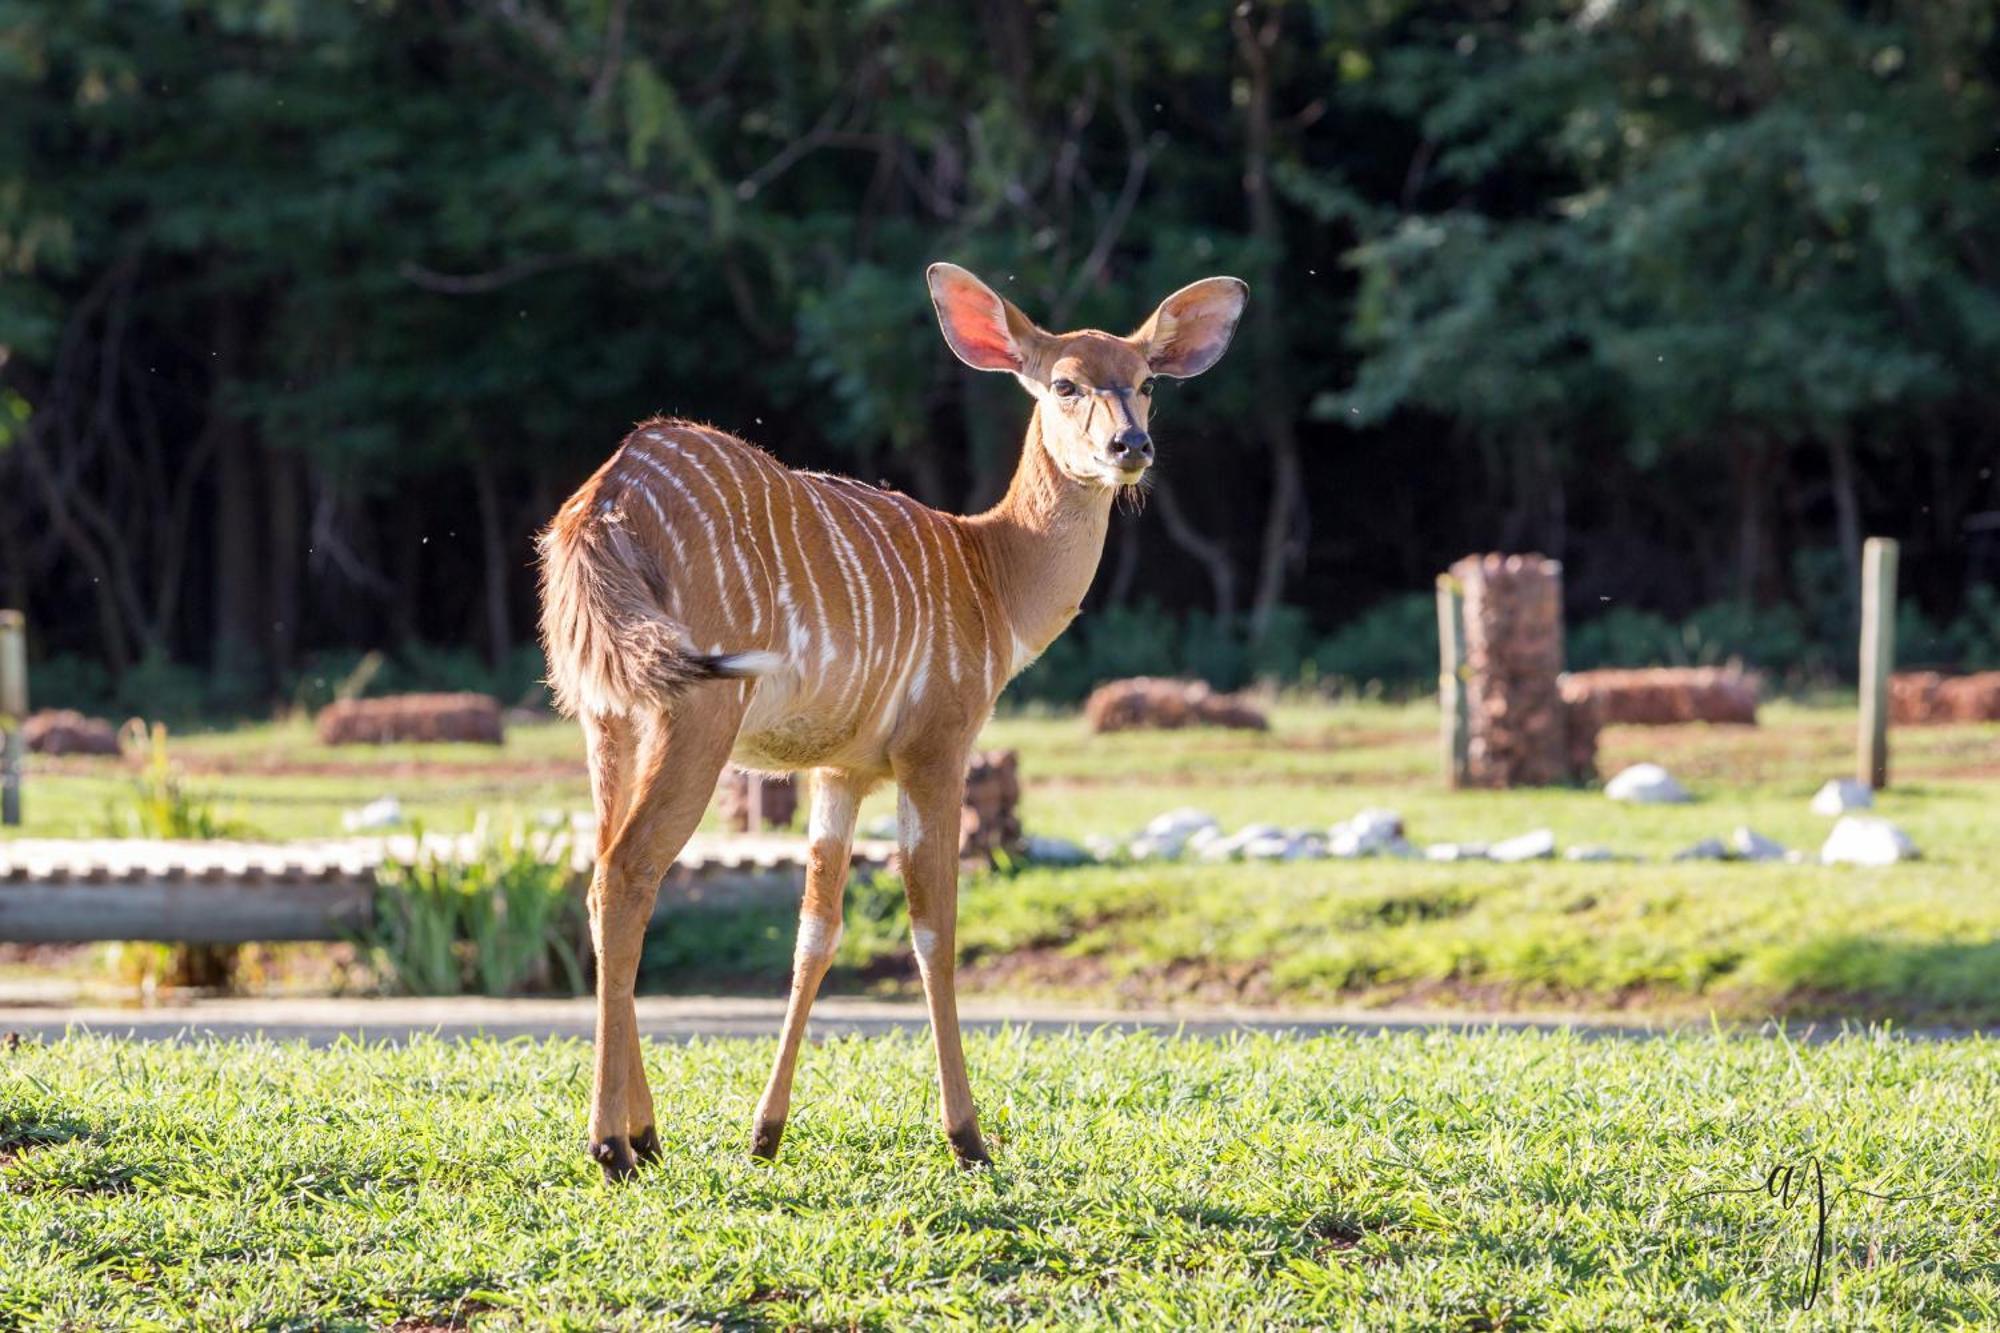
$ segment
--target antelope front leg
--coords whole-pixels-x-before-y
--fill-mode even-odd
[[[776,1157],[787,1120],[794,1069],[815,995],[832,961],[842,933],[843,893],[849,870],[851,847],[860,791],[846,774],[823,769],[813,774],[809,823],[810,853],[796,946],[790,995],[781,1042],[767,1087],[758,1105],[752,1130],[751,1155],[768,1160]]]
[[[979,1130],[962,1047],[955,997],[955,934],[957,913],[959,822],[964,783],[962,754],[945,763],[936,763],[908,773],[899,771],[899,849],[910,913],[913,947],[924,986],[937,1055],[943,1126],[961,1165],[968,1167],[990,1162]]]

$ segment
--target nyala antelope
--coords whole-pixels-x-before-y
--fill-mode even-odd
[[[967,754],[1003,687],[1071,622],[1099,564],[1115,493],[1141,481],[1155,454],[1148,427],[1153,380],[1204,372],[1227,348],[1248,293],[1240,279],[1213,276],[1173,293],[1134,334],[1046,333],[967,270],[936,263],[927,278],[946,343],[970,367],[1013,374],[1035,400],[1018,466],[1005,497],[988,512],[963,518],[849,479],[791,470],[742,439],[688,421],[643,423],[561,509],[541,539],[543,634],[554,697],[584,728],[597,824],[596,861],[588,901],[597,972],[597,1030],[587,1144],[609,1180],[621,1180],[661,1153],[653,1100],[642,1065],[633,998],[642,940],[660,883],[705,810],[725,761],[775,773],[810,770],[809,861],[782,1043],[752,1126],[751,1153],[775,1157],[787,1121],[793,1073],[811,1005],[842,935],[842,903],[858,801],[885,778],[897,782],[900,863],[938,1060],[943,1126],[962,1164],[986,1162],[961,1046],[954,985],[959,823]]]

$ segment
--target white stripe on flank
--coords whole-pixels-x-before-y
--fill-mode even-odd
[[[820,484],[802,475],[796,479],[825,528],[848,595],[850,614],[857,611],[863,616],[858,635],[864,644],[873,638],[873,595],[863,571],[859,577],[859,592],[857,596],[856,572],[861,570],[859,555],[832,516],[819,492]],[[851,659],[856,672],[864,667],[865,653],[856,644]],[[856,678],[851,671],[847,679],[851,682]]]
[[[974,578],[963,548],[964,532],[956,523],[945,519],[946,544],[957,561],[963,578],[962,586],[979,619],[983,685],[988,697],[988,706],[996,698],[998,691],[993,680],[993,650],[992,633],[986,610],[985,600]]]
[[[912,619],[907,636],[902,607],[901,588],[896,574],[889,571],[890,560],[907,575],[907,569],[887,528],[864,500],[848,493],[847,488],[837,485],[830,488],[856,516],[856,526],[880,555],[891,596],[895,619],[892,632],[885,644],[884,658],[895,669],[882,672],[871,700],[870,715],[884,726],[891,724],[910,670],[910,645],[915,636],[914,616],[917,609],[913,592]]]
[[[784,476],[790,502],[788,507],[789,523],[798,560],[797,571],[806,581],[818,625],[820,665],[822,670],[829,669],[835,661],[836,649],[824,598],[813,568],[813,559],[805,545],[799,523],[800,506],[795,493],[795,482],[788,470]],[[779,553],[782,564],[783,551],[780,546]]]
[[[786,638],[793,660],[803,666],[807,659],[807,650],[810,644],[786,575],[784,554],[771,503],[772,480],[767,475],[759,479],[761,483],[758,487],[766,528],[766,535],[770,548],[776,600],[783,614]]]
[[[662,441],[700,474],[715,497],[716,508],[732,528],[726,547],[738,569],[744,600],[748,603],[750,615],[750,631],[753,636],[761,636],[763,616],[760,601],[755,594],[755,583],[743,548],[744,544],[733,530],[736,514],[715,477],[697,451],[667,435]],[[724,548],[718,544],[715,554],[720,557]]]
[[[888,493],[867,489],[857,498],[869,517],[881,530],[895,559],[896,568],[910,587],[913,612],[910,637],[900,641],[900,666],[891,698],[895,705],[893,712],[885,707],[882,721],[885,729],[892,729],[899,722],[904,705],[920,694],[927,653],[932,642],[928,600],[913,571],[897,546],[892,528],[875,502],[889,502],[889,517],[900,520],[903,515]]]
[[[923,577],[933,629],[941,622],[946,658],[946,682],[955,688],[960,674],[959,634],[942,535],[937,529],[935,515],[914,501],[900,495],[896,497],[911,514],[918,538],[918,550],[923,563]],[[935,578],[931,572],[928,548],[924,541],[926,532],[939,547],[939,568]]]
[[[677,563],[685,565],[687,558],[684,543],[679,533],[670,522],[651,489],[637,476],[628,479],[634,492],[639,495],[651,511],[659,527],[668,540],[673,550]]]
[[[899,493],[879,492],[869,494],[869,499],[878,500],[888,507],[888,516],[895,526],[908,526],[919,557],[921,573],[911,569],[898,548],[898,562],[910,581],[917,614],[915,637],[908,650],[909,661],[906,670],[907,692],[902,696],[907,703],[920,702],[928,683],[930,658],[936,655],[936,620],[933,593],[928,574],[928,556],[923,544],[921,519],[912,522]]]
[[[764,586],[770,596],[776,597],[776,585],[770,560],[765,553],[766,543],[759,542],[751,528],[751,506],[748,487],[744,483],[737,457],[738,450],[746,447],[734,438],[711,429],[697,427],[697,432],[714,445],[716,460],[728,476],[739,501],[739,512],[742,517],[746,544],[764,576]],[[761,476],[752,479],[764,495],[768,509],[768,478]]]
[[[646,467],[675,491],[700,522],[713,549],[718,545],[717,535],[711,518],[691,491],[664,463],[641,450],[631,450],[632,457]],[[714,569],[718,604],[727,607],[726,591],[719,564]],[[676,545],[677,556],[685,570],[709,562],[689,562],[677,540]]]

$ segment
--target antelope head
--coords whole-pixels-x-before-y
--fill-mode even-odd
[[[1155,378],[1189,378],[1210,368],[1227,349],[1247,298],[1247,285],[1235,277],[1209,277],[1171,294],[1133,334],[1122,337],[1095,330],[1050,334],[968,271],[948,263],[935,263],[928,270],[928,284],[946,342],[963,362],[976,369],[1012,373],[1037,401],[1041,442],[1060,472],[1079,483],[1110,488],[1138,484],[1155,457],[1149,422]]]

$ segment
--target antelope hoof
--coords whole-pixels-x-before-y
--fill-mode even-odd
[[[637,1163],[629,1141],[623,1136],[613,1136],[591,1145],[589,1155],[601,1166],[607,1183],[620,1183],[630,1179],[636,1174]]]
[[[662,1149],[656,1127],[649,1125],[632,1138],[631,1143],[632,1151],[639,1165],[655,1165],[662,1159]]]
[[[948,1130],[948,1136],[960,1167],[967,1169],[991,1165],[991,1160],[976,1124]]]
[[[754,1125],[750,1153],[753,1158],[768,1161],[776,1159],[786,1124],[784,1119],[772,1120],[760,1120]]]

